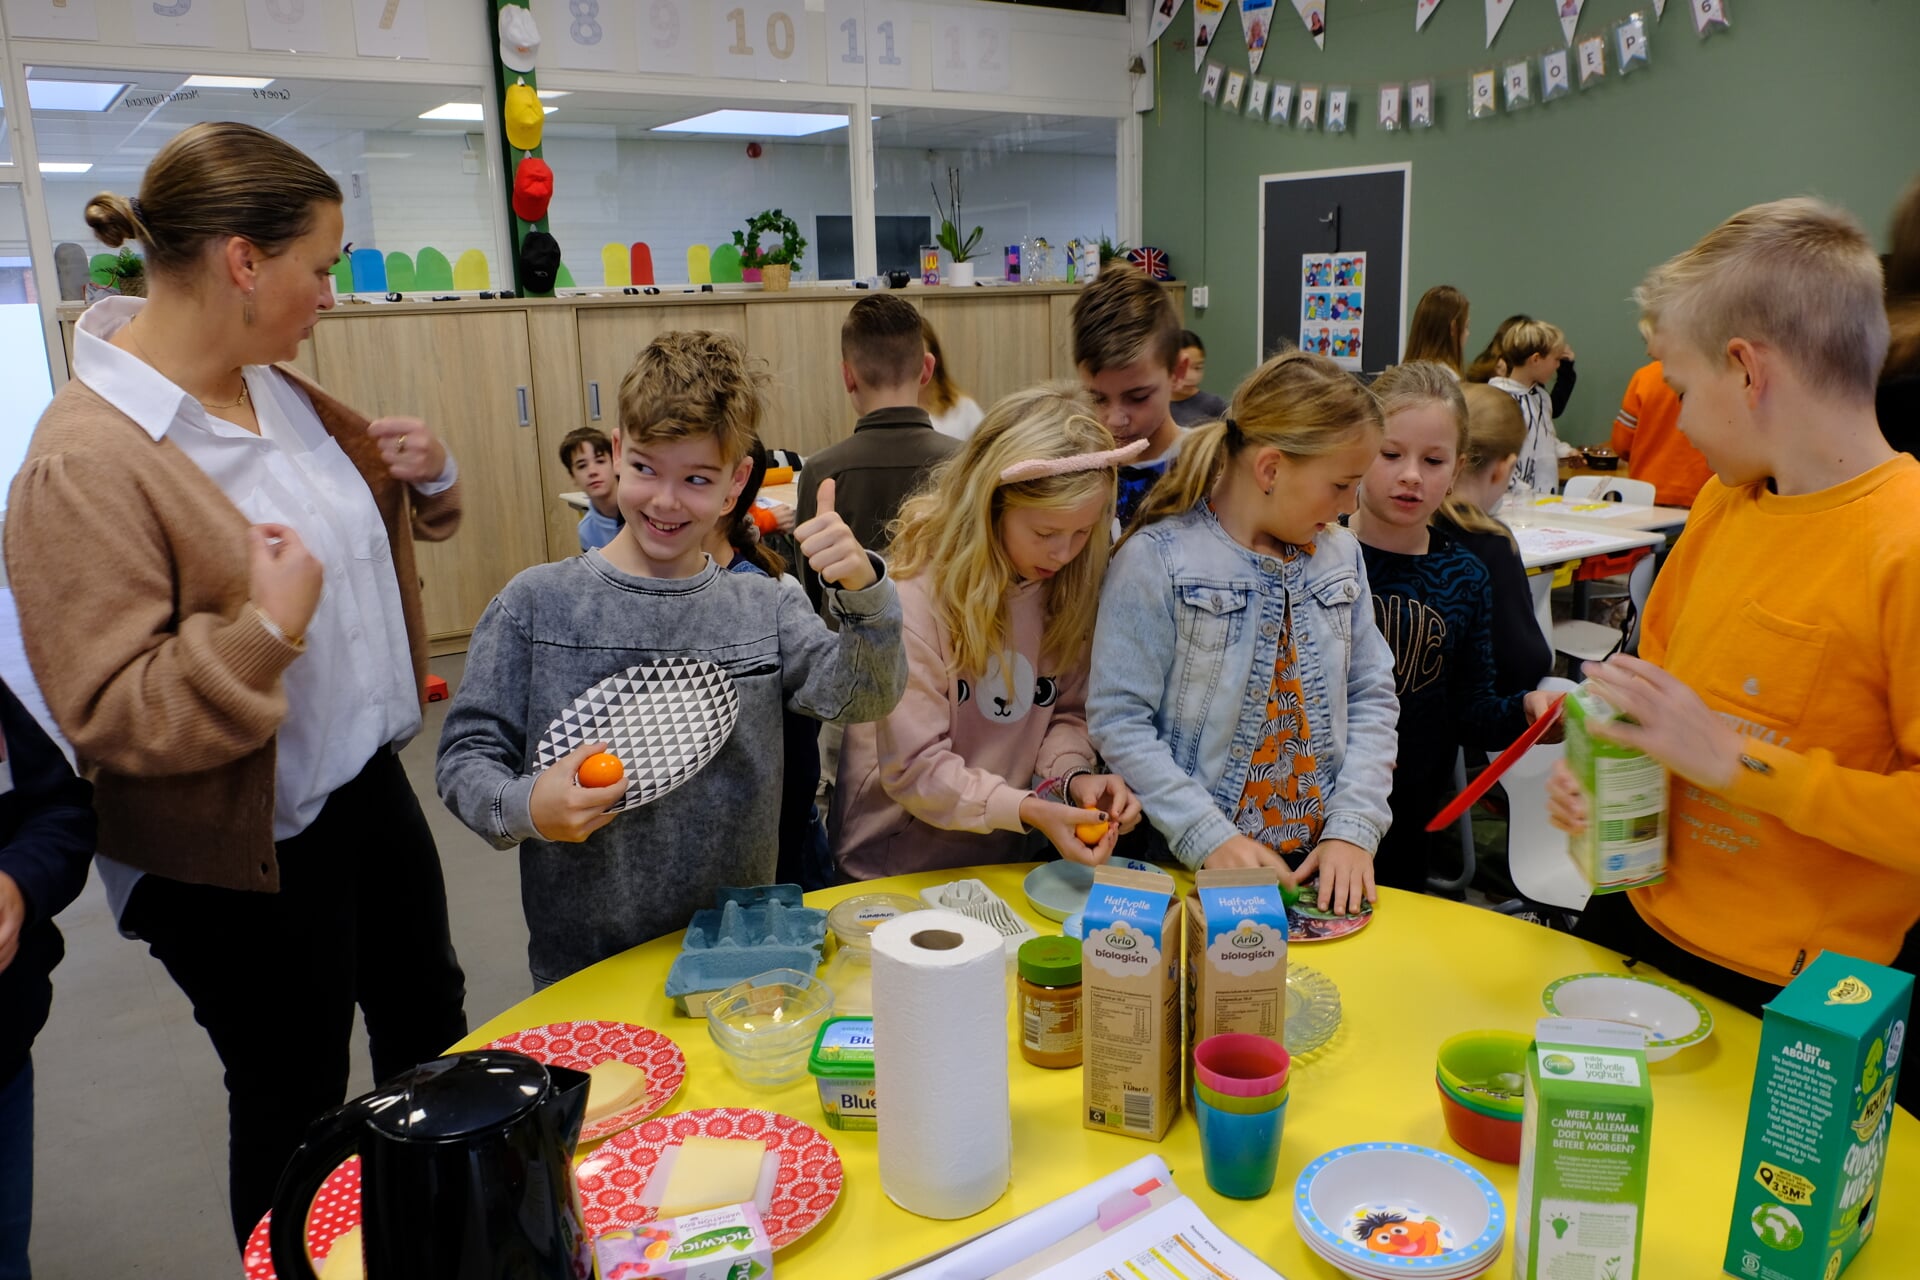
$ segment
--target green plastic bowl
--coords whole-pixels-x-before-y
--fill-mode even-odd
[[[1500,1030],[1479,1030],[1458,1034],[1441,1043],[1436,1060],[1436,1076],[1452,1095],[1464,1103],[1494,1115],[1518,1116],[1524,1108],[1519,1088],[1515,1086],[1525,1081],[1530,1035]]]

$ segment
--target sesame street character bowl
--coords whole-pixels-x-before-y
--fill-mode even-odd
[[[1507,1221],[1505,1207],[1491,1183],[1473,1167],[1440,1151],[1409,1144],[1377,1142],[1351,1145],[1324,1154],[1307,1165],[1295,1183],[1294,1218],[1300,1236],[1314,1252],[1347,1274],[1366,1277],[1431,1276],[1453,1280],[1482,1273],[1500,1253]]]

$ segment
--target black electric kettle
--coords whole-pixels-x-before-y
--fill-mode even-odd
[[[282,1174],[273,1207],[270,1238],[274,1270],[280,1280],[315,1280],[304,1239],[309,1209],[321,1185],[340,1163],[357,1152],[361,1158],[362,1240],[367,1280],[581,1280],[589,1274],[589,1244],[580,1215],[571,1166],[587,1103],[589,1076],[508,1051],[485,1050],[451,1055],[422,1064],[318,1119]]]

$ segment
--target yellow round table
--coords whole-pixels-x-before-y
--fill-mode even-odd
[[[677,1016],[662,991],[666,973],[682,942],[678,933],[631,950],[558,983],[491,1020],[457,1047],[470,1049],[517,1029],[563,1020],[617,1018],[671,1035],[688,1057],[688,1079],[668,1111],[727,1105],[755,1106],[796,1116],[828,1134],[840,1153],[846,1177],[841,1199],[823,1223],[777,1256],[779,1280],[840,1280],[881,1275],[1052,1201],[1150,1152],[1163,1156],[1183,1190],[1220,1226],[1291,1280],[1338,1275],[1296,1238],[1287,1197],[1303,1165],[1332,1148],[1366,1140],[1421,1143],[1466,1159],[1487,1174],[1513,1211],[1517,1169],[1464,1153],[1446,1135],[1434,1082],[1435,1051],[1442,1040],[1459,1031],[1491,1027],[1527,1031],[1544,1015],[1539,993],[1555,977],[1586,971],[1627,971],[1619,955],[1559,933],[1460,904],[1386,889],[1375,922],[1352,938],[1292,947],[1288,961],[1326,973],[1340,989],[1344,1020],[1330,1043],[1296,1067],[1274,1194],[1259,1201],[1234,1201],[1215,1195],[1204,1181],[1195,1122],[1184,1112],[1159,1145],[1088,1130],[1080,1124],[1081,1072],[1030,1067],[1009,1041],[1014,1137],[1013,1181],[1006,1194],[985,1212],[957,1222],[922,1219],[895,1207],[879,1185],[875,1132],[827,1130],[812,1079],[781,1090],[753,1090],[734,1079],[701,1021]],[[1758,1020],[1705,996],[1717,1024],[1710,1040],[1651,1067],[1655,1098],[1649,1201],[1644,1226],[1642,1280],[1717,1276],[1721,1271],[1760,1032]],[[1895,1238],[1869,1244],[1846,1274],[1853,1280],[1906,1280],[1915,1268],[1894,1224],[1920,1219],[1920,1125],[1897,1111],[1882,1189],[1881,1232]],[[852,894],[885,890],[907,893],[975,874],[1045,933],[1059,928],[1030,910],[1020,887],[1031,863],[891,878],[809,894],[809,905],[826,907]],[[1504,1256],[1491,1274],[1511,1274]]]

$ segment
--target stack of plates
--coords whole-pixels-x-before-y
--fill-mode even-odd
[[[1463,1280],[1486,1273],[1501,1254],[1506,1223],[1505,1207],[1491,1183],[1471,1166],[1441,1152],[1407,1143],[1367,1143],[1340,1148],[1321,1156],[1304,1169],[1295,1187],[1294,1222],[1307,1246],[1346,1275],[1363,1280]]]

